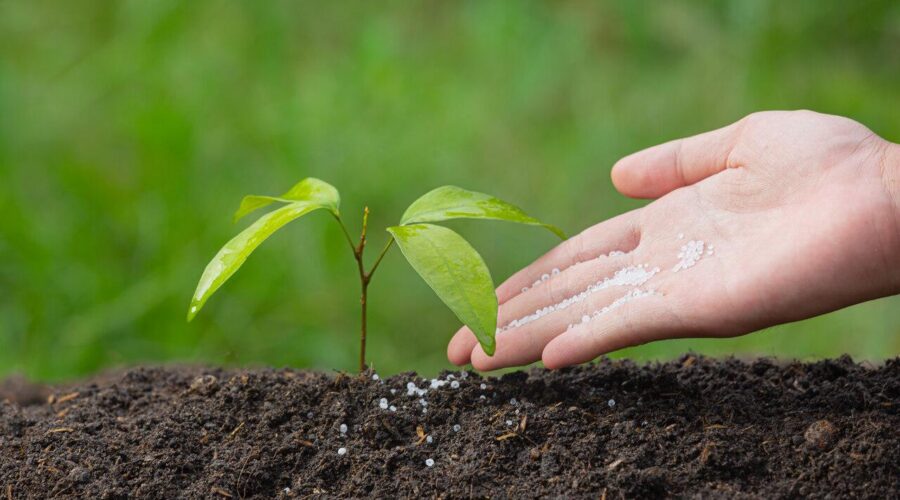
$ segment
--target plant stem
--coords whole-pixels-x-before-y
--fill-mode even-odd
[[[367,292],[368,284],[363,281],[361,293],[361,325],[359,369],[361,373],[365,370],[366,366],[365,358],[367,329]]]
[[[363,217],[362,229],[359,243],[354,254],[356,258],[361,285],[361,297],[360,301],[361,307],[361,327],[360,340],[359,369],[361,373],[365,370],[366,366],[365,358],[367,334],[367,293],[370,277],[365,271],[363,257],[366,243],[366,239],[369,208],[365,206]]]
[[[333,215],[339,224],[346,239],[346,240],[354,254],[356,253],[356,249],[353,243],[349,233],[342,219],[339,215]]]
[[[335,216],[344,234],[356,261],[361,287],[360,303],[361,307],[361,330],[360,341],[359,368],[362,373],[366,368],[367,310],[367,303],[368,287],[375,272],[394,242],[395,238],[391,237],[377,258],[371,269],[367,273],[364,263],[364,253],[367,242],[367,233],[369,208],[365,206],[363,214],[362,229],[358,245],[354,245],[348,231],[340,216]]]
[[[392,235],[389,240],[376,260],[368,274],[369,278],[374,274],[380,264],[390,248],[394,244],[394,239]]]

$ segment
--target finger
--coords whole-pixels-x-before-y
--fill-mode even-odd
[[[497,336],[497,348],[493,356],[487,356],[480,346],[475,346],[471,356],[472,365],[479,370],[492,370],[505,367],[523,365],[539,360],[546,344],[568,329],[570,325],[580,325],[584,319],[593,317],[618,300],[631,294],[635,287],[623,280],[608,278],[586,291],[578,292],[558,305],[561,307],[543,315],[531,315],[531,320],[519,326],[501,331]],[[649,279],[655,272],[647,270],[645,276]]]
[[[637,198],[658,198],[675,189],[692,184],[734,165],[729,163],[729,157],[740,134],[743,121],[739,121],[723,128],[686,138],[675,140],[634,153],[618,161],[612,169],[611,176],[616,189],[626,196]]]
[[[542,353],[542,360],[547,368],[555,369],[587,362],[601,355],[620,349],[662,339],[691,336],[695,336],[696,332],[687,331],[681,327],[678,319],[673,316],[666,304],[665,292],[658,294],[634,298],[615,307],[585,323],[580,324],[551,340],[545,347]]]
[[[638,222],[640,208],[607,220],[586,229],[579,234],[563,242],[528,266],[517,272],[497,288],[498,301],[502,304],[529,288],[539,286],[542,279],[549,279],[554,269],[563,270],[579,262],[583,262],[614,251],[627,253],[637,247],[640,237]]]
[[[595,225],[562,243],[530,265],[515,274],[498,287],[497,292],[499,304],[504,304],[516,295],[521,294],[526,287],[533,287],[546,273],[548,281],[553,274],[553,269],[563,270],[568,268],[577,262],[586,261],[614,251],[629,252],[638,245],[640,234],[637,225],[639,209],[621,215]],[[447,355],[450,362],[458,366],[468,364],[473,349],[478,342],[470,328],[463,326],[453,337],[448,344]]]
[[[472,350],[474,346],[478,343],[474,333],[466,326],[462,326],[454,335],[448,343],[447,354],[448,359],[453,365],[461,366],[469,364]]]

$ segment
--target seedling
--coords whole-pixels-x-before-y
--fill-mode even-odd
[[[540,222],[513,205],[491,196],[451,186],[440,187],[425,194],[410,205],[397,226],[388,227],[389,239],[369,270],[365,269],[364,257],[367,241],[369,208],[364,208],[361,233],[357,243],[352,239],[339,211],[340,199],[338,191],[328,183],[314,178],[306,178],[279,197],[251,195],[244,197],[234,217],[235,221],[259,209],[278,203],[280,207],[262,216],[223,246],[204,270],[191,301],[187,319],[192,320],[212,294],[240,268],[252,252],[272,234],[293,220],[319,209],[326,209],[337,221],[355,258],[361,286],[360,371],[364,370],[367,327],[367,293],[372,277],[395,241],[413,268],[458,318],[473,331],[487,355],[494,354],[498,304],[491,275],[484,261],[474,248],[455,231],[431,223],[461,218],[499,220],[544,227],[564,240],[565,234],[554,226]]]

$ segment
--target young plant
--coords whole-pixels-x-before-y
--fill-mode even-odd
[[[364,370],[367,327],[367,291],[373,275],[395,241],[413,268],[460,320],[472,330],[486,353],[494,354],[498,304],[491,275],[481,256],[455,231],[431,223],[461,218],[501,220],[544,227],[564,240],[565,236],[561,230],[531,217],[515,206],[491,196],[451,186],[437,188],[419,198],[408,207],[397,226],[387,228],[390,237],[370,269],[366,270],[363,257],[367,242],[368,206],[364,210],[360,238],[355,244],[341,216],[339,193],[332,185],[318,179],[306,178],[279,197],[251,195],[244,197],[234,217],[235,222],[254,211],[278,202],[281,206],[263,216],[224,245],[205,268],[192,298],[187,318],[190,322],[214,292],[238,270],[252,252],[273,233],[290,222],[315,210],[324,209],[330,212],[340,226],[356,261],[361,287],[360,371]]]

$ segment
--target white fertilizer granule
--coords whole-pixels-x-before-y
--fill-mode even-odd
[[[614,399],[610,399],[607,404],[608,404],[609,407],[612,408],[616,405],[616,403]]]
[[[341,424],[339,428],[340,433],[342,434],[346,434],[348,430],[348,426],[345,424]]]
[[[632,291],[617,299],[610,304],[595,312],[591,316],[586,315],[581,318],[581,322],[568,325],[567,331],[579,325],[584,325],[606,313],[623,305],[633,300],[634,300],[654,295],[661,295],[653,289],[643,290],[636,288]]]
[[[427,467],[433,467],[435,463],[435,462],[433,459],[429,458],[425,460],[425,463]]]
[[[426,438],[426,443],[431,444],[433,441],[433,437],[431,435],[427,435]]]
[[[342,456],[346,454],[348,450],[344,447],[342,447],[337,450],[338,455]]]
[[[407,396],[416,396],[421,397],[428,392],[428,389],[419,389],[414,382],[407,382]]]
[[[702,258],[704,251],[704,242],[699,240],[690,240],[687,244],[682,246],[680,251],[677,257],[680,259],[679,263],[672,269],[675,272],[692,267]]]
[[[559,275],[562,271],[558,268],[552,268],[549,274],[547,273],[542,274],[530,287],[526,286],[521,289],[522,294],[526,292],[530,289],[538,286],[544,283],[553,277]],[[614,250],[606,254],[602,254],[597,257],[597,259],[612,257],[617,257],[626,255],[626,252],[618,250]],[[582,263],[581,261],[576,261],[568,268],[574,267]]]
[[[594,293],[616,286],[641,286],[661,270],[657,266],[652,269],[646,264],[642,264],[623,268],[615,272],[613,276],[606,278],[591,285],[580,293],[567,298],[560,302],[543,308],[536,311],[532,314],[512,321],[501,328],[497,328],[497,333],[526,325],[556,311],[562,310],[584,301]]]
[[[460,385],[458,381],[455,380],[451,382],[450,386],[454,389],[458,389]]]
[[[452,428],[454,432],[458,432],[461,430],[461,426],[458,424],[454,424]]]
[[[379,407],[382,409],[388,409],[388,400],[385,398],[381,398],[379,402]]]

